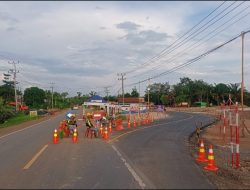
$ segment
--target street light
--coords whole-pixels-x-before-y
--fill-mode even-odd
[[[150,88],[149,87],[147,88],[148,92],[148,112],[149,110],[149,94]]]

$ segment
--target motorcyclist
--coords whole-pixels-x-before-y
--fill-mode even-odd
[[[70,131],[71,134],[73,134],[75,128],[76,129],[77,128],[77,124],[75,116],[71,116],[69,120],[68,121],[68,127]]]
[[[98,130],[92,123],[90,119],[90,117],[89,115],[86,119],[86,126],[88,129],[85,134],[85,136],[88,136],[88,133],[94,131],[94,136],[97,137],[98,135]]]

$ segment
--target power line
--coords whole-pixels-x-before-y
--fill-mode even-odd
[[[230,13],[244,3],[246,2],[244,2],[240,3],[240,4],[235,7],[234,7],[218,19],[216,20],[215,19],[224,12],[232,6],[232,5],[237,2],[234,2],[228,6],[222,11],[211,19],[206,23],[201,26],[201,27],[197,29],[185,38],[185,39],[178,43],[174,46],[168,51],[165,52],[160,56],[156,59],[158,60],[167,55],[171,53],[178,48],[182,46],[195,37],[199,35],[205,30],[223,18],[228,14]],[[210,24],[209,23],[214,20],[215,20],[215,21]],[[132,76],[135,77],[137,76]],[[207,25],[209,26],[206,26]]]
[[[226,1],[225,1],[222,3],[216,8],[205,17],[201,20],[194,26],[185,33],[180,37],[176,40],[170,45],[166,48],[162,50],[159,54],[153,57],[147,61],[145,62],[140,66],[139,67],[132,70],[125,72],[128,74],[138,70],[139,69],[143,67],[141,66],[145,66],[150,64],[155,61],[153,60],[156,59],[162,56],[165,52],[165,51],[169,49],[181,39],[189,33],[196,27],[209,17],[211,15],[223,5]]]
[[[150,79],[154,79],[159,77],[163,75],[169,74],[184,67],[189,65],[197,61],[213,52],[221,48],[235,40],[241,36],[243,34],[240,34],[235,37],[214,48],[194,58],[178,66],[174,67],[171,69],[167,71],[163,72],[159,74],[144,80],[140,81],[140,83],[143,82],[144,82]],[[139,83],[137,82],[136,83],[132,83],[126,86],[131,86]],[[245,32],[243,33],[246,34],[250,32],[250,30],[249,30]]]
[[[189,49],[190,50],[186,52],[188,52],[198,47],[214,37],[220,33],[240,20],[246,17],[249,13],[249,12],[232,23],[228,26],[213,35],[213,36],[202,42],[200,41],[203,39],[210,36],[212,34],[220,28],[237,17],[239,15],[243,13],[250,7],[248,6],[241,10],[224,23],[215,29],[207,35],[206,34],[204,35],[194,43],[186,48],[180,52],[172,56],[174,57],[171,57],[173,58],[167,59],[168,63],[174,62],[173,61],[177,58],[179,58],[182,53]],[[150,69],[155,71],[162,64],[159,64],[152,68]],[[198,44],[197,46],[193,47],[193,46],[197,44]],[[135,76],[134,76],[132,77],[137,77]],[[145,73],[148,71],[144,72]],[[191,48],[192,47],[194,48]]]

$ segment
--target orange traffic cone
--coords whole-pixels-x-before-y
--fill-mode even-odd
[[[200,145],[198,154],[198,158],[197,156],[196,161],[202,162],[206,162],[209,161],[205,158],[206,154],[205,156],[205,150],[203,141],[201,138]]]
[[[108,131],[106,126],[103,134],[103,138],[104,140],[108,140],[109,136],[108,138]]]
[[[101,124],[100,129],[100,135],[103,136],[103,128]]]
[[[109,133],[112,133],[112,124],[113,123],[109,122]]]
[[[58,143],[58,134],[57,129],[54,130],[53,139],[53,143],[56,144]]]
[[[136,127],[136,119],[134,117],[133,123],[133,127]]]
[[[73,143],[77,143],[78,139],[77,129],[74,129],[73,136],[72,137],[72,141]]]
[[[138,116],[138,126],[141,126],[140,116],[139,118]]]
[[[130,128],[131,128],[130,119],[128,119],[127,127]]]
[[[203,168],[206,170],[213,171],[217,171],[218,169],[218,167],[216,167],[214,159],[213,148],[212,150],[212,145],[210,145],[209,148],[208,161],[208,165]]]

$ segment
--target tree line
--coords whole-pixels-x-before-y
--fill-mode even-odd
[[[174,85],[170,86],[168,82],[162,83],[156,83],[147,86],[145,93],[145,100],[147,100],[149,94],[149,100],[155,104],[160,104],[168,106],[175,106],[182,102],[187,102],[191,106],[198,102],[205,102],[209,105],[220,105],[221,103],[225,103],[229,102],[229,96],[233,102],[241,102],[241,87],[239,83],[234,83],[226,84],[222,83],[214,84],[210,84],[201,80],[192,80],[188,77],[180,78],[180,82]],[[250,106],[250,94],[244,87],[244,105]],[[148,93],[148,89],[149,87],[149,91]]]
[[[222,83],[216,84],[209,84],[201,80],[192,80],[188,77],[184,77],[176,84],[170,86],[168,82],[160,83],[155,83],[147,86],[144,97],[146,103],[149,95],[149,101],[157,105],[174,106],[182,102],[187,102],[191,106],[195,104],[195,102],[205,102],[209,105],[220,105],[220,103],[227,102],[229,98],[229,93],[233,102],[240,102],[241,98],[241,89],[239,83],[231,84],[233,83],[227,84]],[[25,89],[23,95],[20,90],[17,90],[17,94],[19,98],[19,101],[21,101],[32,109],[36,109],[61,108],[59,109],[70,107],[76,104],[80,105],[84,103],[83,102],[88,100],[92,95],[96,95],[96,92],[92,91],[88,94],[82,95],[82,92],[77,92],[77,95],[73,97],[68,97],[68,92],[61,92],[63,93],[55,92],[53,94],[53,105],[52,102],[52,92],[49,90],[44,90],[37,87],[31,87]],[[14,89],[13,84],[5,83],[0,88],[0,106],[6,105],[10,101],[15,101]],[[244,88],[244,105],[250,106],[250,93]],[[130,93],[125,93],[123,97],[139,97],[139,94],[135,86]],[[105,96],[104,99],[111,101],[117,101],[117,98],[122,95],[116,96]]]

